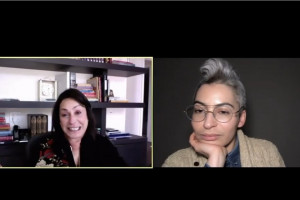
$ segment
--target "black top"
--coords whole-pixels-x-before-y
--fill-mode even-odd
[[[54,166],[64,166],[75,167],[75,163],[73,157],[69,142],[63,135],[59,137],[54,139],[51,134],[43,134],[43,136],[38,136],[38,138],[32,138],[29,143],[27,148],[29,161],[27,166],[35,166],[42,159],[48,164],[54,164]],[[84,137],[81,142],[80,149],[80,167],[124,167],[128,165],[124,161],[120,156],[115,146],[111,143],[109,139],[98,134],[97,133],[95,140],[90,137]]]

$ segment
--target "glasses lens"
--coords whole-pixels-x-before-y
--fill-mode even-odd
[[[199,122],[203,121],[205,118],[207,112],[210,112],[206,110],[205,106],[199,105],[195,104],[197,105],[191,105],[187,107],[186,112],[187,117],[192,121]],[[218,121],[224,123],[230,121],[233,115],[234,111],[232,107],[231,106],[223,105],[221,106],[217,106],[213,111],[214,118]]]
[[[229,106],[219,106],[214,109],[214,117],[220,122],[227,122],[232,118],[233,112],[233,108]]]
[[[192,105],[190,106],[186,109],[186,113],[188,118],[193,121],[199,121],[197,122],[204,120],[205,116],[205,110],[203,106],[196,105]]]

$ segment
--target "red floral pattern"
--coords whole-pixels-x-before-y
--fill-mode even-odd
[[[53,152],[52,146],[53,144],[53,139],[48,139],[47,137],[47,141],[46,143],[42,143],[41,146],[42,148],[40,152],[40,157],[36,166],[40,167],[43,166],[48,167],[46,166],[63,167],[69,166],[69,164],[66,158],[66,156],[64,153],[63,158],[61,158]]]

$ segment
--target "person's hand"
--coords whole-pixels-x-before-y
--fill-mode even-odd
[[[196,138],[196,134],[193,132],[190,137],[189,140],[189,141],[191,145],[195,150],[195,151],[204,155],[208,160],[207,159],[207,164],[211,167],[224,167],[225,162],[227,153],[228,153],[226,148],[224,147],[212,144],[201,142]]]

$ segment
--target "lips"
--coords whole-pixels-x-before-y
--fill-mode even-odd
[[[201,139],[205,140],[206,141],[214,141],[218,139],[219,137],[219,135],[213,134],[203,134],[202,136],[201,134]]]

